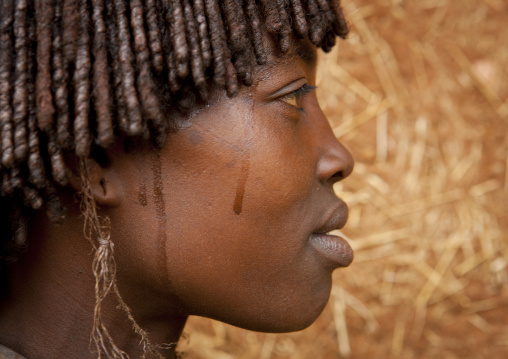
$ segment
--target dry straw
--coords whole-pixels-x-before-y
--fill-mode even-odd
[[[508,36],[508,2],[501,0],[384,0],[378,1],[351,0],[343,2],[352,27],[351,38],[322,59],[318,80],[320,101],[331,122],[335,134],[352,149],[356,160],[355,172],[346,182],[337,184],[335,190],[350,204],[350,218],[344,232],[357,252],[351,269],[336,271],[330,304],[316,323],[304,332],[280,335],[253,333],[201,318],[191,319],[179,348],[189,353],[189,358],[290,359],[325,358],[505,358],[508,354],[508,131],[508,46],[504,43]]]

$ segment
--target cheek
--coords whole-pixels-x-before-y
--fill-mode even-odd
[[[126,223],[137,221],[145,226],[133,226],[134,230],[124,230],[122,236],[133,238],[129,254],[143,258],[131,270],[136,273],[140,285],[152,284],[157,292],[173,295],[180,299],[191,314],[199,314],[257,330],[280,331],[301,329],[313,321],[326,303],[330,288],[330,273],[317,264],[305,245],[311,229],[308,213],[311,201],[315,165],[312,152],[305,135],[289,122],[270,127],[260,122],[259,126],[249,128],[253,133],[244,130],[228,141],[210,135],[208,131],[194,127],[172,139],[160,157],[152,156],[145,159],[144,169],[140,173],[140,183],[135,184],[133,198]]]
[[[174,288],[195,314],[204,315],[231,322],[231,316],[237,315],[237,322],[251,315],[250,321],[265,317],[259,314],[272,311],[270,317],[276,319],[282,325],[294,317],[296,312],[302,313],[300,326],[308,325],[321,310],[329,295],[329,273],[316,268],[315,264],[308,254],[305,245],[310,229],[308,215],[313,179],[313,165],[308,152],[299,150],[296,145],[287,141],[281,143],[276,136],[270,135],[257,140],[247,154],[234,152],[216,157],[208,154],[198,175],[190,175],[188,167],[163,166],[165,181],[171,189],[166,192],[165,200],[168,212],[167,274]]]

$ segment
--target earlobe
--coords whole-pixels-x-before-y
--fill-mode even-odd
[[[99,161],[89,158],[83,161],[74,156],[66,158],[69,170],[68,176],[69,178],[69,185],[77,192],[81,192],[86,182],[88,182],[91,194],[97,204],[101,207],[114,207],[119,205],[120,199],[118,188],[119,183],[116,183],[113,169],[108,161]]]

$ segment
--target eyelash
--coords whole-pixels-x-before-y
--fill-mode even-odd
[[[294,107],[301,111],[305,111],[304,110],[303,108],[299,106],[299,102],[305,95],[314,91],[317,87],[312,85],[306,84],[304,85],[298,89],[288,94],[281,97],[280,99],[289,105]],[[295,101],[295,104],[290,103],[291,99]]]

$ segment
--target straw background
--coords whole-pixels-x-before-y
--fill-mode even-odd
[[[238,359],[401,358],[508,358],[508,0],[342,0],[352,28],[350,38],[321,59],[318,77],[318,96],[337,136],[351,149],[356,161],[354,175],[334,187],[350,206],[350,219],[343,233],[356,250],[353,266],[334,272],[334,286],[329,304],[317,322],[302,332],[276,335],[250,332],[203,318],[191,318],[179,345],[189,358]]]

